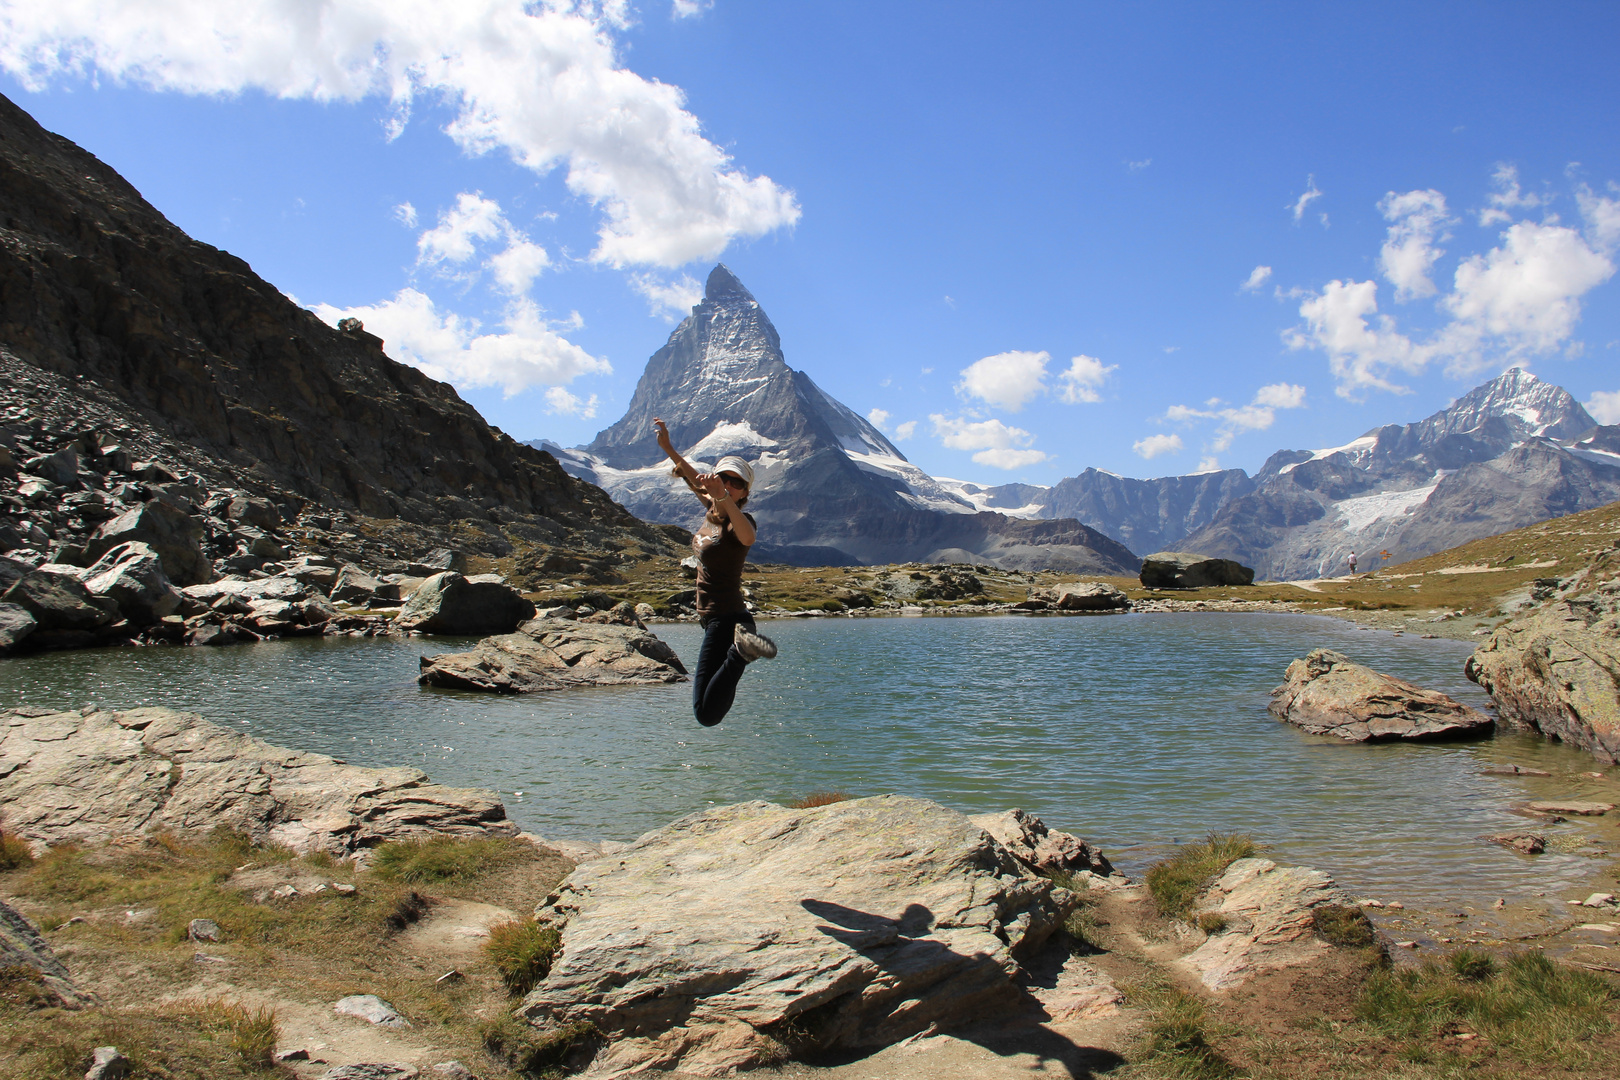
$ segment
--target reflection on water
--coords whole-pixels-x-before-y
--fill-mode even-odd
[[[1524,826],[1507,808],[1526,797],[1526,780],[1479,774],[1485,763],[1510,761],[1566,773],[1592,766],[1578,751],[1521,737],[1441,745],[1348,745],[1276,722],[1264,709],[1289,660],[1318,645],[1485,708],[1489,700],[1461,675],[1468,644],[1364,632],[1337,620],[1312,616],[1188,614],[1064,618],[832,619],[773,623],[782,656],[753,666],[724,725],[704,730],[690,716],[689,686],[603,689],[514,698],[420,689],[415,683],[418,655],[459,647],[459,641],[303,639],[224,649],[145,648],[56,653],[0,662],[0,705],[164,705],[187,709],[282,745],[323,752],[363,765],[416,765],[444,784],[497,788],[522,827],[555,838],[626,839],[706,806],[752,799],[783,801],[814,791],[916,794],[972,814],[1021,807],[1103,846],[1127,872],[1138,871],[1168,845],[1216,831],[1248,831],[1275,848],[1279,858],[1319,866],[1365,895],[1397,888],[1409,900],[1445,899],[1464,886],[1478,896],[1554,888],[1581,879],[1585,859],[1551,853],[1532,860],[1477,841],[1479,834]],[[700,638],[695,625],[653,627],[691,663]]]

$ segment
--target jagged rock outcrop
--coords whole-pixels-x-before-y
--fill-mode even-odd
[[[0,902],[0,969],[17,966],[31,968],[36,971],[45,990],[56,998],[56,1003],[72,1006],[89,1004],[92,1000],[75,985],[68,970],[57,957],[37,929],[27,918],[4,902]]]
[[[1041,819],[1017,808],[997,814],[974,815],[968,819],[988,834],[1029,868],[1040,873],[1060,872],[1073,873],[1085,872],[1102,877],[1115,875],[1114,868],[1100,850],[1080,838],[1061,831],[1049,829]]]
[[[470,651],[421,657],[420,684],[443,688],[504,693],[525,693],[608,685],[645,685],[683,681],[687,671],[672,648],[638,623],[595,622],[543,617],[523,624],[516,633],[486,638]]]
[[[613,1041],[592,1067],[602,1071],[656,1067],[709,1076],[757,1066],[779,1057],[784,1040],[803,1050],[879,1047],[923,1030],[986,1021],[1021,1007],[1020,965],[1064,920],[1076,898],[1030,872],[966,817],[924,800],[883,795],[800,811],[760,802],[711,809],[682,819],[607,857],[579,865],[537,911],[537,919],[561,927],[562,948],[548,976],[523,1001],[518,1013],[543,1028],[588,1019]]]
[[[213,724],[199,716],[163,708],[66,711],[20,708],[0,712],[0,818],[9,832],[50,844],[92,844],[131,834],[232,828],[259,842],[282,844],[300,852],[325,851],[340,856],[390,840],[442,835],[517,835],[495,793],[433,785],[424,773],[412,768],[375,769],[352,766],[327,756],[282,748]]]
[[[1272,691],[1271,713],[1313,734],[1329,734],[1353,742],[1405,740],[1434,740],[1490,734],[1495,724],[1492,718],[1445,695],[1351,662],[1345,655],[1329,649],[1315,649],[1305,658],[1294,660],[1287,669],[1284,683]]]
[[[672,537],[638,522],[599,490],[567,475],[552,458],[490,427],[452,388],[385,356],[383,342],[356,326],[342,332],[299,307],[237,257],[186,237],[112,169],[0,97],[0,368],[0,444],[9,467],[0,540],[79,543],[118,514],[154,514],[148,495],[114,494],[120,484],[166,484],[195,475],[191,504],[234,488],[217,510],[225,532],[257,529],[244,545],[273,560],[276,528],[309,513],[328,518],[336,510],[439,529],[455,522],[476,550],[507,555],[516,543],[596,546],[606,537],[660,551],[672,551]],[[208,580],[213,569],[174,557],[161,536],[124,531],[101,541],[142,540],[162,552],[167,576],[180,585]]]
[[[1145,587],[1156,589],[1195,588],[1221,586],[1245,586],[1253,583],[1254,570],[1231,560],[1188,552],[1161,551],[1144,557],[1138,578]]]
[[[1205,941],[1180,961],[1210,990],[1228,990],[1265,971],[1312,963],[1332,947],[1316,933],[1315,910],[1328,906],[1349,907],[1353,901],[1323,872],[1307,867],[1283,867],[1266,858],[1237,859],[1194,903],[1193,919],[1208,915],[1203,924],[1214,928]]]
[[[647,520],[695,527],[703,512],[684,485],[672,478],[654,439],[652,418],[660,415],[668,424],[673,442],[693,461],[712,462],[724,454],[739,454],[754,463],[755,481],[750,508],[762,530],[753,558],[810,565],[922,561],[927,563],[988,562],[1011,569],[1054,569],[1082,573],[1135,573],[1136,559],[1126,547],[1073,520],[1032,521],[986,512],[916,468],[881,432],[785,362],[778,333],[751,292],[722,264],[708,275],[704,300],[650,359],[624,417],[575,452],[546,444],[571,472],[601,484],[626,506]]]
[[[1605,763],[1620,761],[1620,580],[1611,577],[1620,558],[1612,551],[1601,557],[1589,572],[1599,581],[1594,587],[1551,600],[1529,614],[1498,627],[1466,662],[1465,673],[1491,695],[1504,724],[1577,745]]]

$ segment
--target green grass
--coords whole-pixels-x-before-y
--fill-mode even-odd
[[[1374,946],[1377,940],[1376,932],[1360,907],[1335,905],[1323,905],[1312,910],[1313,929],[1317,936],[1332,945],[1349,948],[1365,948]]]
[[[1580,1068],[1590,1063],[1594,1040],[1613,1031],[1615,1003],[1620,1000],[1620,988],[1596,974],[1553,963],[1537,951],[1514,954],[1500,962],[1476,950],[1459,949],[1441,962],[1430,959],[1421,966],[1374,973],[1365,983],[1357,1008],[1358,1017],[1370,1028],[1390,1038],[1423,1041],[1450,1030],[1466,1029],[1513,1051],[1528,1062]]]
[[[582,1066],[592,1050],[601,1043],[601,1034],[593,1023],[582,1021],[546,1030],[539,1029],[515,1017],[505,1015],[484,1024],[480,1030],[485,1050],[519,1074],[544,1080],[562,1076]]]
[[[1071,955],[1079,956],[1093,955],[1107,951],[1104,928],[1109,924],[1098,917],[1097,906],[1099,898],[1088,882],[1069,872],[1058,870],[1044,874],[1057,886],[1075,894],[1080,902],[1065,919],[1063,930],[1069,935]]]
[[[493,926],[484,945],[485,952],[500,974],[509,994],[525,995],[548,974],[560,943],[560,934],[554,927],[541,927],[533,916]]]
[[[1145,1008],[1146,1014],[1144,1037],[1132,1057],[1153,1075],[1168,1080],[1223,1080],[1236,1075],[1237,1071],[1229,1060],[1215,1048],[1206,1007],[1200,999],[1164,982],[1155,982],[1147,985],[1122,986],[1129,1003]]]
[[[370,868],[381,877],[400,882],[419,884],[468,881],[504,867],[516,859],[523,851],[516,846],[524,842],[500,837],[471,839],[438,836],[427,839],[386,843],[376,849]]]
[[[30,866],[34,861],[29,845],[17,836],[0,832],[0,872]]]
[[[1250,836],[1242,834],[1212,834],[1204,842],[1182,846],[1173,856],[1150,867],[1146,873],[1146,883],[1160,914],[1172,917],[1184,917],[1200,893],[1235,861],[1257,855],[1262,849]]]

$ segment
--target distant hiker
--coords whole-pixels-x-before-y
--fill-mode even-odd
[[[1350,575],[1355,575],[1357,568],[1357,556],[1355,552],[1351,551],[1348,556],[1347,560]]]
[[[747,502],[753,478],[753,467],[739,456],[724,456],[716,464],[713,473],[698,474],[672,445],[665,422],[654,418],[658,445],[675,464],[674,472],[686,482],[706,508],[705,522],[693,537],[693,550],[699,562],[696,587],[696,611],[705,632],[694,676],[694,714],[705,727],[719,724],[732,706],[739,679],[749,661],[776,657],[777,649],[771,639],[757,634],[755,621],[743,597],[741,579],[746,556],[756,537],[755,519],[741,509]]]

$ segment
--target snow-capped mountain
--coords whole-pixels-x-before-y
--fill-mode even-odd
[[[653,417],[663,418],[677,447],[700,468],[732,453],[754,464],[756,480],[750,508],[762,526],[756,557],[804,564],[981,561],[1019,569],[1048,568],[1100,573],[1134,573],[1139,562],[1125,546],[1073,520],[1027,520],[988,511],[971,497],[976,485],[937,479],[917,468],[875,427],[817,386],[808,375],[787,366],[777,332],[755,298],[722,264],[707,279],[704,299],[650,358],[625,415],[586,446],[570,450],[540,442],[570,473],[596,483],[643,520],[695,527],[701,519],[700,509],[656,446]]]

